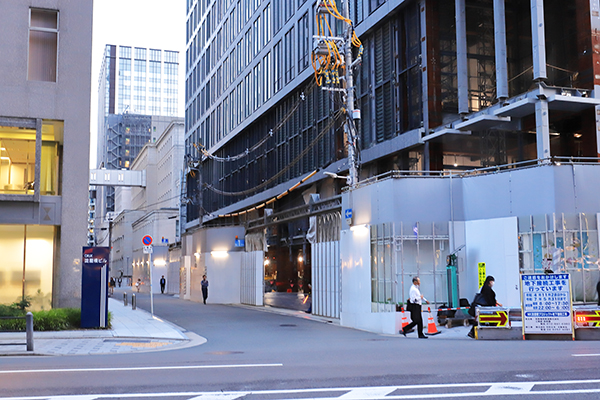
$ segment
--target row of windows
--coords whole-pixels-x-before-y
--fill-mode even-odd
[[[362,118],[357,124],[360,148],[365,149],[410,130],[419,128],[422,118],[422,72],[418,66],[421,53],[419,7],[415,4],[405,8],[362,39],[365,48],[362,65],[356,78],[357,107],[362,110]],[[326,165],[345,156],[343,135],[338,124],[295,164],[290,165],[315,139],[330,120],[332,109],[341,102],[337,94],[324,91],[317,87],[310,91],[304,91],[305,99],[289,120],[260,148],[238,161],[225,163],[208,160],[203,164],[202,181],[228,192],[235,192],[256,187],[280,171],[286,169],[286,173],[268,186],[274,186]],[[186,140],[186,153],[199,156],[191,144],[198,142],[211,146],[232,128],[232,120],[237,121],[256,106],[256,96],[264,95],[265,66],[264,61],[245,77],[217,108],[208,115]],[[234,137],[216,152],[216,156],[225,157],[242,153],[266,136],[289,111],[300,96],[300,89],[265,113],[241,134]],[[239,197],[221,196],[205,188],[202,196],[204,209],[211,212],[240,200]],[[281,62],[290,57],[288,51],[277,54],[276,50],[285,48],[285,34],[281,43],[277,43],[269,55],[271,62],[265,65],[274,65],[276,57]],[[277,82],[277,77],[266,78]],[[276,75],[276,70],[272,68],[271,73]],[[195,188],[190,188],[192,196]],[[239,99],[246,100],[238,104]]]
[[[299,18],[297,25],[299,34],[296,38],[296,29],[293,25],[273,47],[273,58],[270,52],[255,66],[253,71],[249,71],[244,78],[238,82],[237,86],[232,88],[228,96],[222,102],[228,102],[233,108],[229,114],[231,121],[225,124],[225,133],[216,135],[213,139],[202,137],[205,145],[213,145],[231,130],[238,125],[263,103],[280,90],[296,76],[296,68],[300,72],[309,67],[310,26],[308,12]],[[189,104],[186,115],[187,127],[191,128],[203,117],[205,113],[230,86],[267,43],[262,40],[270,40],[270,35],[260,36],[261,15],[259,14],[253,25],[241,39],[229,55],[196,95],[194,101]],[[186,86],[187,98],[192,98],[191,93],[196,93],[201,77],[202,63],[195,67],[188,79]],[[246,101],[238,101],[239,93],[253,93],[253,97]],[[263,11],[263,16],[270,15],[270,3]],[[269,25],[269,18],[262,18]],[[240,105],[244,110],[236,112]],[[297,57],[293,57],[298,50]]]

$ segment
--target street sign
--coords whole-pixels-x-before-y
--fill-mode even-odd
[[[234,247],[245,247],[245,239],[235,239]]]
[[[481,262],[479,263],[478,264],[478,280],[479,288],[480,288],[484,285],[486,277],[486,264],[485,262]]]
[[[351,219],[353,216],[353,210],[351,209],[345,209],[344,211],[344,215],[346,219]]]
[[[523,327],[523,334],[574,334],[573,327],[571,291],[570,274],[521,274],[521,280]]]
[[[593,328],[600,328],[600,310],[574,310],[576,328],[586,327]]]
[[[143,253],[146,254],[152,254],[153,252],[153,246],[151,245],[145,246],[147,245],[143,246]]]
[[[488,311],[484,309],[479,309],[479,326],[491,327],[502,328],[510,328],[508,310],[499,311]]]
[[[152,244],[153,240],[151,236],[149,235],[145,235],[142,239],[142,241],[143,245],[148,246],[150,246]]]

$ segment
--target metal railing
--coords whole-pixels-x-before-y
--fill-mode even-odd
[[[0,319],[5,320],[26,320],[26,343],[0,343],[0,345],[16,346],[17,345],[25,345],[28,351],[34,351],[33,330],[33,315],[30,311],[24,316],[20,316],[14,317],[6,316],[0,317]]]
[[[460,178],[468,176],[491,174],[507,171],[521,170],[543,166],[554,165],[554,166],[569,165],[600,165],[600,158],[592,157],[555,156],[543,159],[535,159],[500,165],[480,168],[475,168],[459,172],[453,171],[422,171],[400,170],[392,170],[366,179],[359,182],[356,187],[361,187],[390,179],[419,178]],[[352,189],[348,186],[343,188],[344,192]]]

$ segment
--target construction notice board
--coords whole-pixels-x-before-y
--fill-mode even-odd
[[[523,334],[573,334],[572,301],[570,275],[566,274],[521,274],[521,282],[523,322]]]

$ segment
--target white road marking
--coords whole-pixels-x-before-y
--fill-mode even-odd
[[[572,356],[577,357],[600,357],[600,354],[572,354]]]
[[[534,385],[535,384],[529,383],[512,383],[508,384],[494,384],[484,393],[488,394],[501,395],[520,394],[530,392]]]
[[[391,393],[397,389],[396,387],[368,387],[366,388],[362,388],[354,389],[347,393],[337,398],[339,399],[369,399],[383,397]]]
[[[304,400],[344,400],[351,399],[374,400],[425,399],[437,399],[475,397],[487,397],[513,395],[521,396],[530,395],[583,394],[600,393],[600,388],[586,389],[564,389],[537,391],[530,391],[536,385],[574,385],[578,387],[584,384],[600,384],[600,379],[586,380],[542,381],[528,382],[480,382],[468,383],[413,385],[377,387],[323,388],[274,390],[215,392],[181,392],[159,393],[113,394],[51,396],[21,397],[0,397],[0,400],[97,400],[117,397],[125,399],[182,397],[188,400],[235,400],[247,395],[267,395],[274,400],[289,400],[290,396],[285,395],[320,393],[342,392],[344,393],[336,397],[303,397]],[[389,395],[394,391],[399,390],[449,388],[460,388],[471,389],[475,387],[489,387],[488,391],[482,392],[467,391],[447,393],[432,393]]]
[[[0,374],[14,374],[37,373],[62,373],[71,372],[69,373],[78,372],[103,372],[126,371],[132,372],[134,371],[163,370],[175,370],[198,369],[212,369],[235,368],[246,368],[269,367],[280,367],[284,365],[280,363],[276,363],[274,364],[243,364],[221,365],[209,365],[187,366],[167,366],[145,367],[138,367],[134,368],[130,367],[122,368],[115,367],[109,368],[91,368],[69,369],[56,369],[22,370],[0,370]]]

